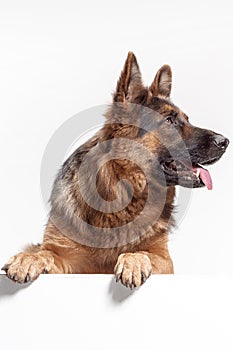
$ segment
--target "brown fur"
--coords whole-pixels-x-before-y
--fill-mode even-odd
[[[138,228],[132,224],[128,229],[122,228],[126,224],[130,223],[139,215],[148,199],[148,179],[146,175],[138,165],[124,157],[124,140],[115,152],[118,158],[105,163],[99,170],[96,185],[99,194],[108,204],[119,196],[117,185],[120,180],[125,179],[129,181],[133,189],[133,197],[129,205],[116,213],[102,212],[91,207],[83,200],[78,183],[78,170],[85,156],[98,145],[107,140],[115,140],[119,138],[127,140],[137,140],[138,144],[159,155],[163,154],[164,147],[159,140],[156,129],[149,133],[141,133],[140,122],[135,111],[136,105],[141,105],[157,111],[164,118],[173,113],[178,113],[183,124],[188,123],[187,116],[169,101],[172,75],[170,67],[166,65],[159,70],[152,84],[149,88],[144,87],[137,62],[133,53],[129,53],[128,57],[118,83],[113,99],[117,104],[110,107],[106,114],[106,123],[101,130],[75,152],[64,164],[56,179],[51,197],[51,203],[52,207],[49,220],[45,230],[43,242],[40,246],[33,246],[12,258],[3,268],[11,279],[20,283],[34,280],[42,273],[115,273],[125,286],[138,286],[144,282],[151,273],[173,273],[173,266],[167,247],[169,229],[174,223],[172,216],[173,204],[175,193],[175,186],[165,187],[158,183],[157,178],[153,176],[153,170],[149,161],[145,160],[144,165],[157,198],[165,195],[166,201],[157,221],[151,224],[144,233],[137,232]],[[94,227],[108,228],[119,227],[116,235],[107,234],[100,238],[92,231],[83,233],[82,227],[77,220],[77,216]],[[96,179],[91,176],[85,180],[87,194],[94,204],[96,199],[87,189]],[[122,199],[127,199],[129,190],[126,183],[121,190]],[[87,237],[90,245],[81,244],[76,242],[77,232],[81,240]],[[103,145],[101,161],[109,154],[108,145]],[[184,138],[189,137],[190,128],[185,125],[184,130]],[[129,117],[133,115],[136,125],[130,125]],[[140,158],[140,150],[136,146],[133,152]],[[150,211],[154,212],[158,209],[150,202]],[[97,156],[92,157],[93,164],[100,161]],[[166,128],[164,134],[166,139]]]

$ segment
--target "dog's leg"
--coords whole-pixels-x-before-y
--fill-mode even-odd
[[[14,256],[3,266],[2,270],[4,270],[9,278],[16,282],[20,283],[24,283],[34,281],[40,274],[47,273],[69,273],[68,266],[64,260],[55,253],[51,251],[42,249],[40,246],[31,246],[24,251]]]
[[[133,253],[124,253],[119,256],[114,271],[117,281],[121,280],[122,284],[129,288],[138,287],[144,283],[151,273],[154,274],[169,274],[173,273],[173,265],[171,260],[169,256],[165,257],[155,254],[144,251]]]
[[[77,243],[65,236],[49,221],[44,234],[43,244],[35,246],[33,245],[25,249],[25,251],[14,256],[3,266],[2,270],[4,270],[9,278],[18,283],[24,283],[34,281],[40,274],[47,273],[58,274],[90,272],[95,272],[95,271],[88,258],[88,252]]]

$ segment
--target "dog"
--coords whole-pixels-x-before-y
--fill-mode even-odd
[[[113,95],[113,102],[106,112],[106,121],[102,128],[88,141],[77,149],[64,163],[55,180],[51,196],[51,211],[41,244],[28,246],[24,251],[12,257],[2,269],[11,280],[20,283],[33,282],[42,273],[76,273],[81,274],[98,273],[115,274],[117,280],[127,287],[138,287],[144,283],[151,274],[174,274],[173,264],[168,249],[168,235],[174,224],[173,211],[174,207],[175,189],[177,185],[192,188],[206,187],[212,190],[212,180],[208,171],[202,166],[212,164],[219,160],[224,153],[229,143],[228,139],[221,135],[212,131],[193,126],[186,114],[171,101],[172,72],[170,66],[164,65],[158,71],[151,85],[147,88],[143,84],[139,67],[135,55],[130,51]],[[81,166],[84,176],[80,176]]]

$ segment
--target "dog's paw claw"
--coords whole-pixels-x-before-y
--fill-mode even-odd
[[[17,282],[18,281],[18,277],[16,273],[12,275],[11,278],[13,281]]]
[[[28,273],[25,278],[25,283],[28,283],[30,281],[30,277]]]
[[[128,288],[130,287],[130,285],[129,281],[128,281],[124,283],[125,287]]]
[[[6,272],[8,271],[10,265],[8,264],[6,264],[0,269]]]
[[[121,273],[120,273],[116,275],[116,283],[118,283],[120,281],[121,277]]]
[[[141,274],[141,280],[143,285],[149,276],[145,276],[147,275],[143,272]]]

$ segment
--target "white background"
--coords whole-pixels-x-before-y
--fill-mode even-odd
[[[154,275],[138,290],[132,291],[115,282],[110,275],[41,275],[39,279],[29,286],[14,284],[0,275],[0,305],[1,349],[12,350],[41,350],[45,349],[74,350],[113,350],[126,349],[193,350],[232,350],[233,346],[232,323],[233,306],[232,301],[233,285],[230,279],[224,276]]]
[[[0,104],[1,200],[0,204],[1,222],[0,266],[27,243],[40,241],[47,216],[40,194],[40,168],[44,150],[55,130],[70,117],[86,108],[110,102],[112,94],[129,49],[136,54],[146,84],[150,84],[158,68],[166,62],[173,68],[173,81],[172,100],[187,113],[194,124],[215,130],[233,140],[232,106],[233,56],[232,38],[233,30],[232,1],[142,1],[47,1],[0,1]],[[79,347],[75,345],[75,322],[78,317],[78,326],[86,309],[90,314],[90,319],[84,317],[86,327],[93,318],[98,323],[98,313],[102,319],[96,330],[94,323],[90,322],[90,332],[85,333],[89,340],[79,348],[87,349],[90,342],[95,348],[95,338],[91,338],[92,330],[101,335],[107,320],[109,333],[109,345],[111,340],[116,344],[143,345],[171,349],[173,342],[182,349],[193,348],[221,347],[223,338],[226,342],[224,349],[232,348],[228,340],[232,318],[228,311],[232,309],[229,285],[233,273],[232,252],[232,142],[224,156],[211,170],[215,190],[198,189],[193,191],[192,200],[185,218],[171,237],[170,248],[177,274],[187,275],[183,278],[168,276],[168,283],[164,285],[162,276],[155,277],[144,287],[153,289],[155,305],[152,300],[152,293],[138,299],[130,298],[132,304],[115,309],[114,314],[105,298],[98,304],[98,299],[106,286],[98,279],[96,283],[97,294],[94,301],[103,308],[95,307],[93,303],[85,309],[86,304],[84,289],[76,298],[83,297],[79,317],[73,311],[80,304],[75,303],[75,294],[68,291],[81,283],[91,289],[90,281],[55,284],[54,290],[50,280],[38,280],[35,285],[17,294],[17,299],[8,284],[0,293],[3,301],[1,314],[4,349],[9,348],[10,343],[25,348],[26,340],[33,344],[34,336],[40,333],[38,347],[42,349],[44,337],[50,337],[50,342],[60,335],[57,347],[64,348],[67,338],[72,337],[70,349]],[[146,321],[152,317],[153,312],[155,327],[150,326],[150,332],[154,331],[157,341],[147,337]],[[137,315],[135,326],[121,329],[121,321],[134,319],[134,311]],[[218,282],[211,283],[206,275],[214,274]],[[35,318],[33,311],[29,312],[30,323],[27,317],[27,310],[35,310],[39,316]],[[222,279],[221,274],[230,274],[226,284]],[[204,280],[196,278],[194,274],[205,274]],[[101,348],[101,339],[97,339],[96,348]],[[141,318],[144,327],[141,334],[139,327]],[[41,310],[48,310],[50,302],[52,315]],[[87,298],[93,298],[90,289]],[[132,337],[135,331],[139,340]],[[143,312],[145,306],[151,313]],[[73,327],[68,327],[70,318]],[[204,342],[198,343],[204,336]],[[61,299],[53,299],[54,295]]]

